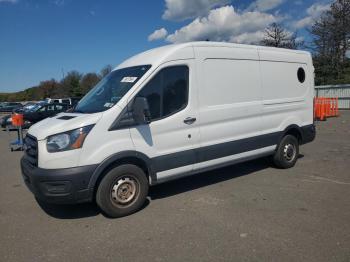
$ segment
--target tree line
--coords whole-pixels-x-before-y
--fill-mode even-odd
[[[324,12],[314,23],[308,30],[311,36],[312,42],[306,43],[298,37],[297,32],[290,32],[280,24],[274,23],[266,28],[261,45],[293,49],[308,49],[312,51],[315,70],[315,85],[338,84],[350,84],[350,0],[336,0],[331,5],[329,10]],[[41,100],[47,97],[55,98],[64,97],[80,97],[87,93],[91,88],[107,74],[111,71],[112,67],[109,65],[102,69],[99,74],[93,73],[82,74],[77,71],[70,71],[60,82],[54,79],[43,81],[37,86],[15,93],[0,93],[0,101],[32,101]]]
[[[82,74],[77,71],[70,71],[59,81],[52,79],[40,82],[39,85],[26,89],[26,90],[14,93],[0,93],[0,102],[6,101],[10,102],[17,101],[37,101],[42,100],[46,98],[54,98],[77,97],[81,97],[84,95],[93,87],[105,76],[112,71],[112,65],[107,65],[101,70],[99,74],[91,72],[91,73]]]
[[[350,42],[350,0],[336,0],[331,6],[331,10],[324,12],[319,20],[315,22],[310,31],[313,36],[314,63],[316,70],[316,83],[321,84],[341,84],[343,83],[350,84],[350,54],[349,50]]]

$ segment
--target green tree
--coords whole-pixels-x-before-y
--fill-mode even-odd
[[[112,66],[108,65],[101,70],[100,74],[92,73],[88,73],[83,75],[77,71],[73,71],[69,72],[64,78],[59,81],[52,79],[39,82],[39,85],[28,88],[23,91],[12,93],[0,93],[0,102],[7,101],[35,101],[42,100],[49,97],[52,98],[75,97],[80,97],[84,95],[94,86],[100,81],[102,77],[108,74],[112,70]]]
[[[313,37],[314,60],[316,75],[316,85],[325,84],[334,84],[349,83],[349,59],[346,55],[350,45],[350,0],[336,0],[331,6],[330,10],[323,13],[319,20],[315,22],[310,31]]]
[[[101,78],[102,78],[109,74],[112,70],[112,65],[108,65],[104,67],[100,72],[100,74]]]
[[[86,94],[92,88],[100,81],[100,76],[99,76],[95,73],[86,73],[82,78],[80,82],[80,86],[83,94]]]
[[[68,97],[75,96],[79,97],[83,95],[82,89],[81,89],[80,85],[80,81],[82,77],[82,73],[81,75],[78,71],[70,71],[61,81],[62,88],[57,95],[61,97]]]

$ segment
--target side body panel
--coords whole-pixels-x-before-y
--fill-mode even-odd
[[[111,131],[108,131],[111,125],[116,118],[122,111],[118,106],[113,108],[113,110],[109,110],[103,113],[103,115],[99,122],[94,127],[86,138],[79,160],[79,164],[82,165],[100,164],[106,159],[115,154],[122,151],[130,151],[134,150],[134,146],[132,142],[129,129],[123,129]]]
[[[245,153],[244,158],[259,153],[253,151],[262,147],[259,137],[261,134],[261,112],[262,110],[259,61],[258,53],[256,48],[202,47],[195,48],[196,60],[198,71],[197,83],[198,87],[198,92],[200,125],[200,148],[197,153],[198,161],[195,165],[194,169],[200,170],[211,166],[229,162],[237,159],[237,154]],[[246,140],[248,137],[253,139]]]
[[[313,124],[314,71],[311,58],[307,53],[298,53],[288,52],[272,49],[259,48],[259,53],[260,59],[262,92],[263,110],[262,132],[265,134],[281,131],[291,125],[296,125],[301,127]],[[305,71],[305,80],[302,84],[298,79],[297,74],[299,67]]]

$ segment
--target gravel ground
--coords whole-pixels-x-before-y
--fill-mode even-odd
[[[266,159],[262,159],[200,174],[151,188],[149,201],[141,211],[130,216],[118,219],[110,219],[101,214],[95,204],[85,204],[73,206],[54,206],[39,204],[25,186],[21,177],[19,163],[22,152],[9,152],[7,142],[15,136],[13,131],[10,136],[5,131],[0,131],[0,261],[194,261],[350,261],[350,111],[342,111],[340,117],[317,123],[318,134],[315,141],[302,147],[300,159],[294,168],[287,170],[281,170],[271,167]]]

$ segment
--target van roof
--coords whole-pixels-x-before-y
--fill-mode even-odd
[[[159,64],[166,60],[172,60],[168,57],[177,56],[173,59],[189,58],[193,57],[193,51],[184,51],[188,47],[196,48],[197,47],[224,47],[246,49],[254,49],[259,50],[274,51],[277,53],[292,54],[305,55],[310,56],[310,53],[306,51],[295,50],[280,48],[262,46],[239,44],[222,42],[201,41],[197,42],[190,42],[178,44],[172,44],[148,50],[144,52],[138,54],[126,60],[119,65],[114,70],[116,69],[139,65],[144,65],[148,64],[153,65]]]

